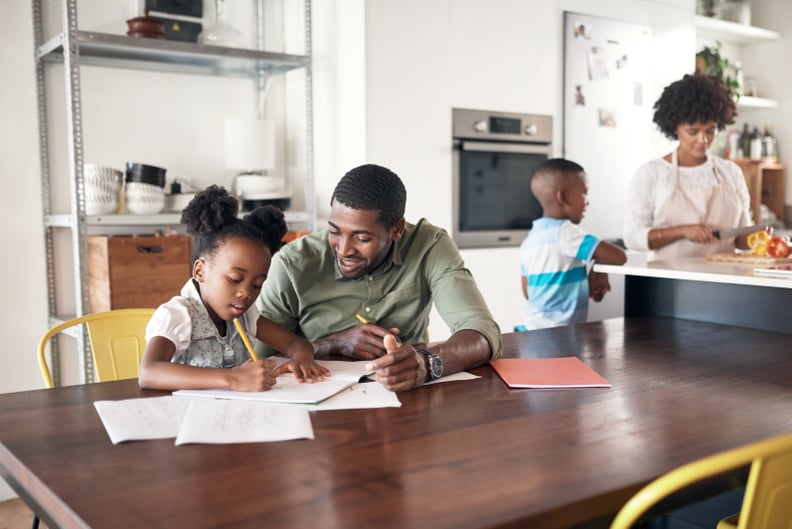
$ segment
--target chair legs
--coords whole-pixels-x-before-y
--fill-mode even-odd
[[[38,516],[34,514],[34,516],[32,524],[32,529],[39,529],[40,521]]]

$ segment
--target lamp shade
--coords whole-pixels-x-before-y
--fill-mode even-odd
[[[272,170],[275,166],[275,131],[274,122],[270,120],[244,119],[226,119],[225,124],[225,169],[253,171]]]

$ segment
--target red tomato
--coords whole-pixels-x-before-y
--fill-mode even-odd
[[[790,239],[786,236],[773,236],[768,243],[767,250],[767,254],[772,257],[781,258],[789,257],[790,251]]]

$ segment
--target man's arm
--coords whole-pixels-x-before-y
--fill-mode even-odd
[[[435,305],[438,311],[453,333],[448,340],[417,347],[438,356],[442,362],[442,374],[447,375],[479,366],[500,355],[502,351],[502,342],[500,330],[490,313],[485,301],[469,271],[465,267],[457,248],[446,234],[441,233],[431,251],[426,255],[423,265],[430,283]],[[369,363],[368,367],[376,372],[378,380],[390,390],[397,391],[411,390],[421,386],[428,380],[427,357],[410,345],[402,345],[391,336],[386,336],[383,342],[388,354]]]
[[[452,335],[446,342],[434,344],[429,348],[433,353],[436,349],[445,355],[459,356],[459,359],[449,358],[449,369],[444,370],[447,374],[475,367],[501,355],[502,351],[502,341],[501,330],[494,320],[480,291],[470,271],[466,268],[457,247],[444,232],[438,239],[437,243],[425,261],[435,305],[438,312],[450,329]],[[466,333],[456,337],[462,331],[474,331],[483,341]]]

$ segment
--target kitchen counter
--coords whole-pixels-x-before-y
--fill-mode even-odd
[[[754,269],[768,266],[762,265],[709,261],[704,258],[691,258],[670,262],[661,261],[648,263],[642,260],[640,255],[631,253],[627,263],[622,266],[596,264],[593,271],[625,276],[625,317],[646,316],[671,317],[761,329],[792,334],[792,277],[773,277],[757,275]]]
[[[595,271],[616,275],[637,276],[709,282],[792,289],[792,273],[787,277],[774,277],[759,275],[753,271],[757,268],[766,268],[772,265],[760,265],[709,261],[704,258],[695,258],[681,259],[672,263],[661,261],[647,263],[631,256],[627,263],[622,266],[597,264],[593,266]]]

